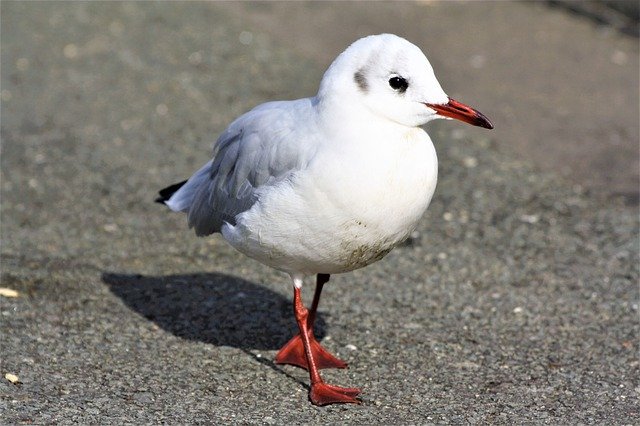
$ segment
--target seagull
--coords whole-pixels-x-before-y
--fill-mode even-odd
[[[441,87],[426,56],[417,46],[396,35],[381,34],[364,37],[354,42],[332,62],[322,78],[317,95],[303,99],[263,103],[234,120],[215,142],[212,159],[187,180],[160,190],[157,200],[174,211],[187,213],[189,227],[200,237],[218,233],[238,251],[264,264],[289,274],[293,285],[293,309],[299,332],[276,355],[276,363],[294,365],[308,370],[310,377],[309,398],[312,404],[359,403],[360,389],[341,387],[325,383],[318,370],[325,368],[346,368],[347,364],[322,347],[314,335],[313,328],[322,290],[332,274],[349,272],[377,261],[410,236],[430,203],[437,183],[437,157],[430,136],[420,127],[437,118],[457,119],[475,126],[492,129],[492,123],[480,112],[447,96]],[[303,304],[301,292],[305,279],[316,279],[314,298],[309,309]]]

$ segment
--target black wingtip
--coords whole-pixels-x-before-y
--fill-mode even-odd
[[[159,191],[159,197],[155,198],[155,202],[166,205],[166,201],[168,201],[174,193],[178,191],[188,180],[184,180],[184,181],[171,185]]]

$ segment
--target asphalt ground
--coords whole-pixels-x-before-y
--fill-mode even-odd
[[[557,9],[530,3],[319,4],[35,3],[1,2],[1,286],[18,292],[18,297],[0,296],[1,325],[0,358],[0,422],[8,424],[290,423],[441,424],[637,424],[639,420],[638,304],[639,300],[637,177],[638,41]],[[496,131],[488,132],[451,122],[428,126],[440,158],[440,182],[429,210],[413,238],[378,263],[353,273],[334,276],[326,287],[318,321],[323,345],[349,362],[350,369],[322,372],[329,383],[363,388],[362,405],[314,407],[307,400],[308,375],[301,369],[273,365],[273,356],[295,331],[288,278],[235,252],[220,237],[199,239],[186,230],[185,219],[152,202],[157,189],[187,176],[205,161],[214,138],[234,117],[263,101],[312,95],[328,62],[357,36],[386,31],[401,33],[425,48],[448,94],[477,107],[494,120]],[[317,20],[302,33],[292,32],[304,13]],[[558,152],[580,152],[579,144],[599,150],[579,158]]]

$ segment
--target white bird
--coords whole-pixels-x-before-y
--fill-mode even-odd
[[[360,390],[329,385],[323,381],[318,371],[322,368],[345,368],[346,364],[326,351],[314,338],[313,325],[322,287],[331,275],[361,268],[381,259],[412,233],[430,202],[437,182],[437,159],[434,147],[427,133],[419,127],[437,118],[455,118],[476,126],[493,129],[491,122],[479,112],[448,97],[439,84],[428,60],[419,48],[401,37],[389,34],[381,34],[358,39],[336,58],[324,75],[316,96],[298,100],[271,102],[260,105],[233,121],[215,142],[213,158],[187,180],[162,190],[158,199],[172,210],[187,213],[189,225],[200,237],[219,232],[237,251],[290,275],[294,289],[294,313],[300,332],[283,347],[276,357],[276,362],[296,365],[309,370],[311,383],[309,398],[313,404],[357,403]],[[314,299],[310,311],[302,303],[301,290],[305,276],[317,276]]]

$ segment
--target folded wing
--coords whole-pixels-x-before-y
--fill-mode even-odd
[[[305,167],[314,154],[314,145],[300,136],[294,124],[303,115],[312,114],[312,99],[302,99],[294,101],[273,102],[261,105],[238,118],[223,132],[214,145],[213,158],[192,176],[164,202],[173,210],[187,212],[189,226],[194,228],[197,235],[202,236],[218,232],[225,222],[235,225],[235,219],[237,215],[249,209],[258,200],[260,188],[278,183],[296,171]]]

